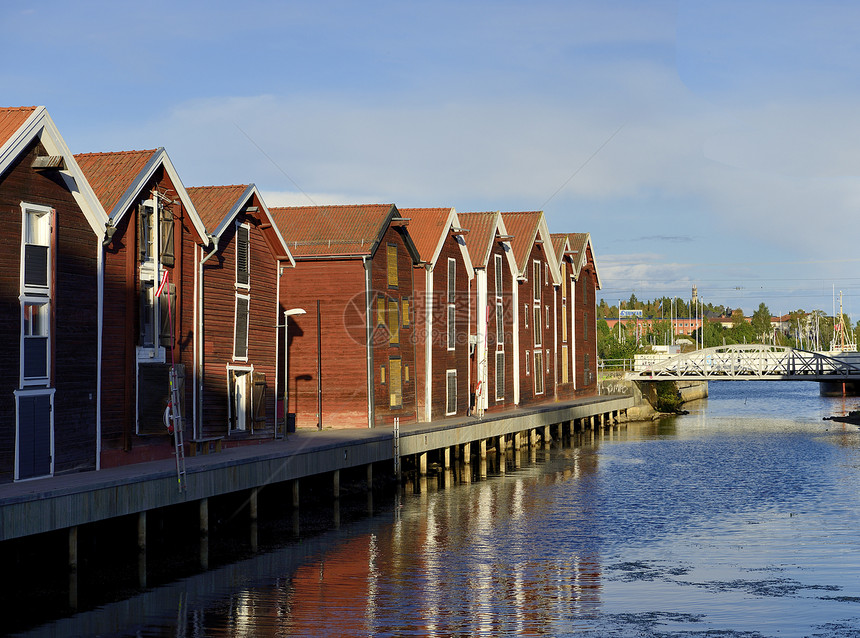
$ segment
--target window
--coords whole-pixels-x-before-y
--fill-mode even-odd
[[[544,390],[543,356],[543,352],[539,350],[534,350],[534,368],[535,372],[534,377],[534,390],[535,394],[543,394]]]
[[[409,366],[408,365],[404,366],[403,365],[404,382],[407,383],[410,381],[409,372]]]
[[[383,386],[384,385],[386,384],[386,368],[384,365],[380,366],[380,382]]]
[[[402,393],[401,358],[389,358],[390,398],[390,407],[395,408],[402,407]]]
[[[584,315],[583,327],[584,335],[584,339],[587,340],[588,338],[588,315],[587,311]]]
[[[537,347],[541,346],[542,342],[541,313],[540,305],[535,304],[534,309],[534,320],[533,324],[534,334],[534,345]]]
[[[139,332],[139,340],[138,345],[143,348],[155,348],[155,314],[156,304],[154,296],[155,292],[154,282],[150,280],[148,281],[141,281],[140,288],[140,300],[139,307],[140,311]]]
[[[566,300],[567,296],[567,285],[568,281],[567,276],[567,263],[563,262],[561,266],[561,291],[562,299]]]
[[[456,343],[455,316],[455,308],[453,304],[447,306],[447,350],[454,350]]]
[[[159,339],[159,345],[166,347],[170,347],[173,343],[173,336],[176,332],[174,324],[176,316],[176,285],[171,283],[163,289],[158,301],[160,316]]]
[[[230,370],[229,378],[230,380],[230,386],[231,430],[242,431],[248,430],[251,413],[251,374],[249,370]]]
[[[550,354],[550,350],[547,348],[545,351],[545,356],[546,372],[549,373],[550,369],[550,363],[551,359]]]
[[[501,301],[496,301],[496,344],[498,349],[504,348],[504,326],[503,305]]]
[[[33,301],[25,300],[22,304],[22,366],[24,383],[33,382],[47,384],[49,373],[49,348],[50,320],[49,303],[45,301]]]
[[[569,382],[569,366],[568,357],[569,357],[567,345],[562,345],[561,350],[561,383],[565,384]]]
[[[567,335],[567,301],[565,296],[562,297],[561,318],[561,323],[562,341],[566,342],[568,338]],[[564,287],[561,288],[564,290]]]
[[[497,254],[495,257],[495,297],[502,297],[503,293],[503,256]]]
[[[237,225],[236,232],[236,285],[240,287],[248,287],[250,278],[249,273],[250,251],[250,234],[249,225],[245,224]]]
[[[233,356],[234,360],[248,360],[248,340],[249,318],[249,297],[245,295],[236,295],[236,301],[234,323],[234,347]]]
[[[533,293],[535,299],[539,299],[541,290],[541,266],[539,261],[535,260],[533,263]]]
[[[527,376],[530,375],[530,354],[531,354],[529,350],[526,350],[525,357],[525,373]]]
[[[452,415],[457,413],[457,370],[446,370],[446,415]]]
[[[503,351],[497,351],[495,355],[495,387],[496,401],[503,401],[505,397],[505,356]]]
[[[23,263],[22,267],[23,275],[23,292],[34,292],[40,294],[48,294],[50,279],[50,236],[51,208],[40,206],[23,205]]]
[[[399,345],[399,330],[400,326],[399,305],[396,300],[389,300],[388,304],[389,314],[389,319],[388,324],[390,337],[389,341],[391,345]]]
[[[398,287],[398,262],[397,245],[387,244],[387,282],[389,287]]]
[[[545,304],[545,318],[546,324],[545,326],[548,330],[550,327],[550,317],[549,306]]]
[[[404,298],[401,302],[402,308],[402,312],[401,316],[402,326],[406,327],[410,325],[409,300]]]
[[[585,383],[586,385],[590,384],[592,376],[592,372],[590,368],[590,359],[589,354],[584,354],[584,367]]]
[[[527,330],[529,327],[529,319],[530,309],[529,304],[525,304],[524,320],[525,326],[524,326]]]
[[[156,205],[155,200],[148,200],[138,205],[138,253],[139,261],[144,262],[153,261],[155,253],[155,235],[157,224],[155,212]]]
[[[387,319],[387,302],[386,298],[380,295],[377,299],[377,325],[387,325],[386,317]]]
[[[447,312],[447,350],[454,350],[456,343],[455,321],[456,317],[455,307],[456,293],[456,261],[450,257],[447,262],[447,288],[446,292]]]

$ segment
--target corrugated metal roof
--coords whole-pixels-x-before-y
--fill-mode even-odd
[[[186,190],[207,231],[211,234],[218,228],[225,218],[239,202],[239,198],[245,194],[249,187],[248,185],[228,185],[220,186],[188,187]]]
[[[503,212],[502,216],[508,233],[513,236],[511,244],[516,263],[520,274],[525,272],[526,263],[537,234],[543,213],[539,211],[526,211],[524,212]]]
[[[466,243],[472,263],[475,268],[487,268],[487,261],[490,254],[495,237],[497,212],[475,212],[473,213],[462,213],[458,214],[461,225],[470,231]]]
[[[421,261],[427,263],[431,262],[443,236],[447,236],[448,229],[447,223],[452,211],[452,208],[402,208],[398,210],[402,217],[409,218],[408,231],[418,251]]]
[[[268,208],[294,258],[371,255],[386,228],[386,222],[393,211],[398,212],[393,204],[370,204],[364,205],[277,207]]]
[[[75,159],[80,167],[105,210],[110,215],[122,196],[158,150],[149,150],[76,154]]]
[[[33,106],[31,107],[12,107],[0,108],[0,146],[4,145],[21,127],[26,121],[35,111],[37,107]]]

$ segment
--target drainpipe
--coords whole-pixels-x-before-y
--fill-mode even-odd
[[[374,368],[372,338],[372,328],[371,305],[372,301],[371,280],[371,263],[366,256],[362,256],[362,261],[365,272],[365,300],[367,367],[367,386],[368,428],[374,428],[374,422],[375,404],[374,397],[375,388],[374,385]]]

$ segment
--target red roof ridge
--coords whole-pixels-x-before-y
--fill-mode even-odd
[[[161,149],[154,149],[128,150],[120,151],[101,151],[97,152],[75,153],[74,157],[91,156],[126,155],[148,153],[154,153]]]

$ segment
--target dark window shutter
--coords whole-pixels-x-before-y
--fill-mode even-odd
[[[48,475],[51,470],[51,450],[50,443],[51,431],[50,420],[51,400],[49,395],[36,395],[34,396],[22,396],[18,398],[19,421],[18,462],[18,479],[25,479]]]
[[[48,287],[48,263],[49,247],[47,246],[32,244],[26,244],[24,247],[24,280],[25,286],[35,286]]]
[[[236,239],[237,243],[236,251],[237,257],[237,284],[244,285],[249,285],[249,229],[240,225],[237,229]]]
[[[266,377],[265,373],[255,371],[253,374],[253,422],[256,427],[264,427],[266,422],[266,396],[267,392]]]
[[[151,220],[150,213],[151,209],[143,204],[138,205],[137,241],[139,261],[145,261],[148,256],[148,244]]]
[[[177,317],[176,308],[176,288],[175,284],[169,284],[162,292],[159,302],[160,323],[159,338],[159,344],[165,347],[169,347],[174,343],[173,336],[175,334]]]
[[[505,361],[504,352],[496,352],[495,362],[496,368],[495,370],[496,400],[503,400],[505,393]]]
[[[235,325],[234,348],[234,359],[243,359],[247,358],[248,350],[248,328],[249,306],[249,299],[244,297],[237,297],[236,302]]]
[[[173,267],[175,262],[174,243],[174,222],[172,210],[163,207],[160,211],[160,260],[163,266]]]

